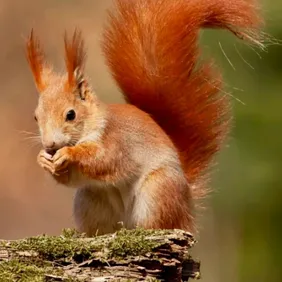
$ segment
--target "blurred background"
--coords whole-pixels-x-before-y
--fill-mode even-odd
[[[282,76],[282,47],[278,45],[270,45],[265,53],[243,45],[225,32],[204,31],[201,35],[201,41],[204,53],[215,57],[224,74],[226,85],[226,90],[231,91],[235,123],[228,144],[218,157],[218,163],[213,174],[213,192],[205,202],[206,209],[201,211],[198,244],[193,254],[202,261],[202,282],[280,282],[282,278],[282,258],[280,254],[282,246],[282,110],[281,80]],[[0,239],[14,239],[43,233],[52,234],[59,234],[63,228],[73,226],[72,215],[72,197],[74,191],[55,184],[36,164],[36,157],[40,148],[28,141],[22,131],[36,132],[37,128],[33,118],[33,113],[37,100],[37,95],[31,74],[24,57],[24,39],[33,26],[44,44],[46,52],[59,69],[63,69],[63,42],[62,38],[65,28],[71,32],[78,25],[83,31],[88,51],[87,71],[91,78],[99,97],[106,102],[122,102],[121,96],[112,80],[104,63],[99,44],[102,27],[105,22],[106,10],[110,5],[110,0],[98,0],[38,1],[32,0],[20,1],[12,0],[8,1],[0,0],[0,103],[0,127],[1,131],[0,156]],[[263,0],[262,4],[266,22],[266,32],[278,39],[282,39],[282,27],[281,22],[282,2],[277,0]]]

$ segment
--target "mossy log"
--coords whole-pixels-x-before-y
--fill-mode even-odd
[[[114,234],[89,238],[79,234],[72,230],[64,230],[61,236],[49,236],[45,235],[12,241],[0,241],[0,282],[20,281],[25,282],[36,281],[187,281],[191,278],[200,278],[200,263],[191,258],[189,250],[195,243],[193,236],[186,232],[179,230],[148,230],[138,229],[129,231],[124,229]]]

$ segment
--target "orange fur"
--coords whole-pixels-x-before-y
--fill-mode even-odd
[[[44,81],[43,80],[43,73],[45,62],[45,58],[44,53],[39,40],[34,34],[33,28],[32,30],[26,44],[26,57],[32,71],[37,88],[40,92],[44,90],[46,86]]]
[[[156,133],[158,137],[157,144],[152,144],[152,139],[148,137],[147,143],[150,143],[154,146],[160,146],[162,144],[172,149],[175,148],[167,136],[163,135],[162,129],[156,124],[151,122],[151,118],[136,108],[130,105],[112,105],[114,104],[108,106],[108,110],[111,114],[112,117],[107,117],[108,121],[107,126],[101,139],[102,145],[97,144],[93,142],[88,142],[82,143],[78,146],[68,148],[68,154],[70,154],[71,163],[78,168],[78,170],[88,177],[100,181],[104,181],[108,183],[114,183],[127,178],[132,174],[134,175],[140,173],[138,167],[132,163],[128,157],[127,148],[126,144],[121,143],[121,139],[125,138],[121,136],[120,122],[117,122],[113,117],[117,117],[119,121],[130,117],[139,118],[146,127],[146,131],[151,131]],[[89,158],[90,155],[95,155],[95,158]],[[119,142],[112,142],[115,140],[119,140]],[[130,131],[130,127],[128,124],[128,128]],[[150,174],[153,176],[154,172]]]
[[[199,58],[198,39],[198,32],[201,27],[228,29],[241,38],[256,43],[260,43],[260,36],[258,30],[261,20],[257,13],[257,7],[254,1],[242,0],[229,1],[225,0],[174,0],[140,0],[130,1],[116,0],[116,10],[110,13],[110,25],[105,29],[103,47],[106,58],[114,77],[128,102],[149,113],[171,138],[178,150],[185,171],[190,182],[195,183],[206,169],[215,153],[219,150],[222,142],[228,132],[230,116],[227,96],[220,93],[221,85],[221,75],[213,69],[209,62],[196,67]],[[202,191],[197,190],[195,196],[200,195]]]
[[[83,69],[86,57],[86,52],[84,46],[84,40],[83,42],[81,31],[80,31],[76,29],[71,40],[68,39],[67,33],[65,33],[64,41],[65,45],[65,60],[68,76],[68,82],[69,86],[73,87],[76,83],[75,79],[75,72],[78,68],[81,72]]]
[[[114,232],[118,227],[118,222],[123,222],[123,227],[132,228],[139,226],[146,228],[178,228],[194,232],[194,199],[203,193],[203,172],[208,166],[213,156],[219,149],[228,131],[230,116],[227,95],[220,94],[221,84],[221,76],[207,63],[196,66],[199,60],[198,39],[198,32],[201,27],[217,27],[229,29],[238,36],[259,44],[260,38],[256,30],[260,22],[253,2],[242,0],[140,0],[115,0],[118,9],[111,13],[109,25],[105,30],[103,46],[106,58],[114,77],[129,103],[125,105],[104,105],[95,95],[82,73],[86,55],[81,33],[76,30],[70,41],[65,34],[65,56],[67,75],[57,74],[50,69],[46,77],[42,78],[43,58],[38,39],[35,40],[32,32],[27,46],[30,65],[38,88],[44,90],[41,94],[35,111],[44,149],[38,154],[38,163],[45,169],[50,172],[56,181],[67,186],[77,188],[74,203],[74,215],[77,227],[81,231],[90,235]]]
[[[171,229],[176,228],[185,230],[194,231],[194,220],[192,214],[193,207],[191,191],[188,183],[184,183],[177,178],[176,179],[167,176],[167,168],[162,168],[153,171],[147,176],[142,186],[140,193],[145,193],[149,197],[157,199],[152,208],[154,216],[149,218],[144,222],[137,224],[150,229]]]

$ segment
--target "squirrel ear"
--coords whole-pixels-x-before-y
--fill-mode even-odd
[[[65,33],[64,41],[65,45],[65,60],[68,76],[68,84],[67,86],[71,88],[75,88],[79,86],[78,81],[80,84],[84,82],[83,75],[83,69],[85,62],[86,54],[84,46],[84,42],[80,31],[76,29],[73,35],[71,40],[68,39],[67,33]]]
[[[45,55],[41,46],[39,39],[34,34],[34,33],[33,29],[32,29],[26,43],[26,57],[34,77],[35,83],[37,88],[39,92],[41,92],[46,88],[46,84],[43,80],[43,73],[46,62],[45,61]]]
[[[83,73],[80,69],[81,68],[76,68],[74,72],[75,88],[79,93],[81,99],[84,100],[85,100],[86,94],[88,90],[88,84]]]

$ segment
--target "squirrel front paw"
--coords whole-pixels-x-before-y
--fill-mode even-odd
[[[63,147],[56,152],[54,156],[51,155],[44,150],[41,150],[38,155],[37,160],[40,166],[51,173],[54,176],[59,176],[68,172],[68,167],[71,162],[72,158],[72,156],[70,153],[70,148],[68,147]]]
[[[37,157],[37,161],[40,166],[46,170],[53,174],[54,172],[53,162],[52,159],[52,155],[47,153],[43,148],[39,153]]]
[[[59,175],[68,172],[68,168],[72,161],[72,156],[70,147],[64,147],[60,149],[59,149],[52,158],[54,173],[54,174]]]
[[[49,154],[44,150],[41,150],[39,154],[38,155],[37,160],[40,166],[50,173],[58,183],[63,184],[67,184],[69,180],[69,172],[68,167],[71,161],[71,156],[67,147],[61,149],[57,151],[55,155],[53,156]]]

